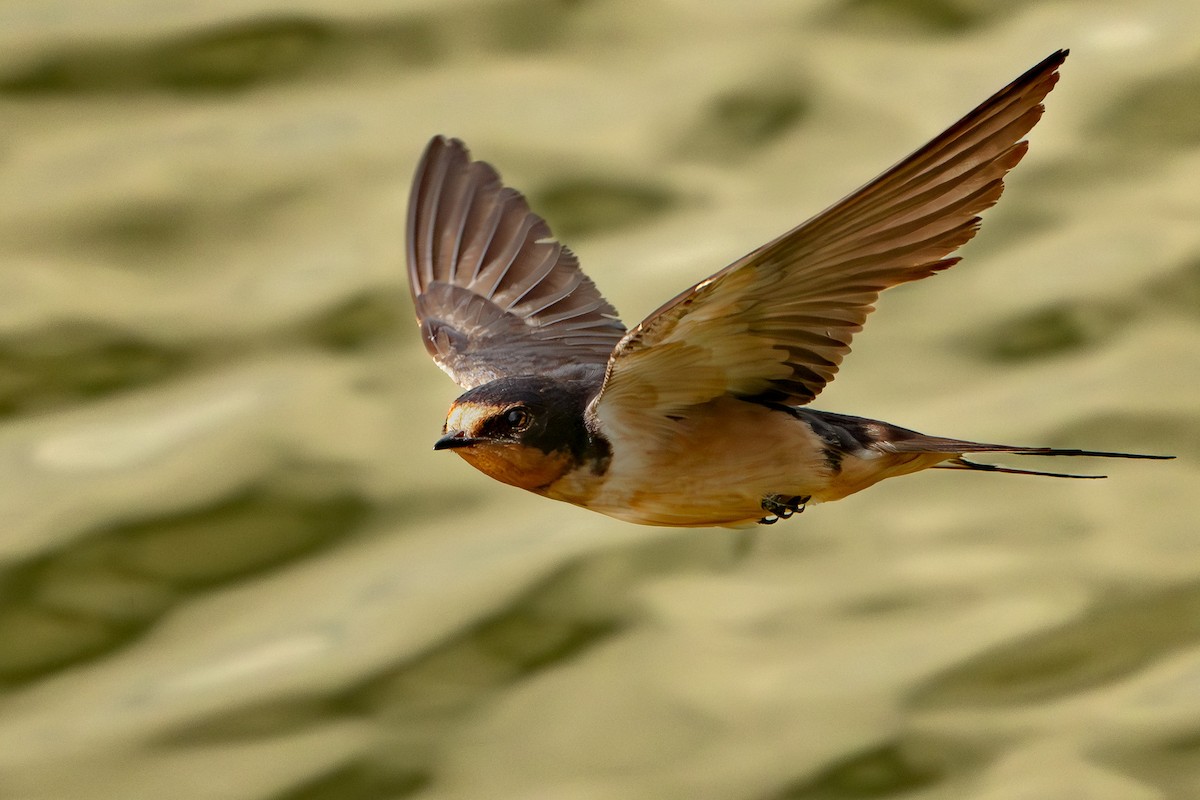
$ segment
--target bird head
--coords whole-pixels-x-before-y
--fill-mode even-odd
[[[474,388],[457,398],[449,409],[441,438],[433,445],[435,450],[451,449],[477,469],[502,482],[536,492],[545,488],[591,456],[594,449],[583,415],[585,398],[579,386],[539,376],[500,379]]]

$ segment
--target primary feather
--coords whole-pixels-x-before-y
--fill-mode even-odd
[[[410,200],[407,237],[409,281],[424,344],[436,363],[464,388],[471,388],[505,376],[546,372],[565,365],[604,364],[625,330],[616,312],[581,270],[574,253],[553,239],[546,221],[531,211],[522,194],[503,185],[495,170],[485,162],[472,161],[462,142],[438,136],[430,141],[417,169]]]
[[[1041,117],[1043,97],[1054,87],[1067,50],[1052,54],[923,147],[841,201],[672,299],[627,334],[616,347],[608,366],[605,385],[595,407],[597,416],[667,414],[725,395],[796,405],[809,403],[833,377],[881,290],[928,276],[958,262],[947,256],[974,236],[980,220],[977,214],[993,205],[1002,193],[1004,175],[1022,159],[1028,146],[1021,139]],[[698,374],[698,380],[679,380],[679,376]]]

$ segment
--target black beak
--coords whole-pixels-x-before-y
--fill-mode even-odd
[[[461,431],[453,431],[447,433],[435,442],[433,449],[438,450],[450,449],[464,447],[475,444],[478,440],[470,437]]]

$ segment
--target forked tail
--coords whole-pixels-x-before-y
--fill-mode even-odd
[[[1105,475],[1083,475],[1010,468],[967,460],[963,455],[978,453],[1007,453],[1038,456],[1074,456],[1162,460],[1175,458],[1171,456],[1071,449],[1002,445],[931,436],[881,421],[806,408],[786,407],[786,411],[809,424],[813,431],[825,441],[831,453],[852,453],[859,449],[908,454],[945,454],[946,459],[933,468],[995,472],[1067,478],[1103,478]]]
[[[1104,475],[1087,475],[1030,470],[1011,468],[990,464],[970,461],[961,457],[936,465],[932,468],[996,472],[1014,474],[1030,475],[1078,479],[1102,479],[1108,477]]]
[[[1104,475],[1084,475],[1012,468],[967,460],[962,454],[994,452],[1022,455],[1142,459],[1161,460],[1174,459],[1172,455],[1157,455],[1042,447],[1028,447],[988,444],[919,435],[913,438],[889,442],[889,448],[899,452],[950,453],[959,455],[936,466],[934,468],[980,471],[1079,479],[1096,479],[1108,477]]]

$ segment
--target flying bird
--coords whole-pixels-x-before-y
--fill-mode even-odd
[[[833,378],[882,290],[945,270],[960,260],[950,255],[977,233],[981,213],[998,201],[1006,174],[1027,152],[1024,137],[1039,119],[1068,51],[1060,49],[1029,70],[920,149],[841,201],[674,297],[629,331],[566,247],[553,239],[549,227],[487,162],[473,161],[462,142],[438,136],[429,143],[415,173],[408,214],[407,257],[410,285],[424,345],[437,364],[466,391],[451,404],[436,450],[452,450],[482,472],[504,483],[635,523],[664,526],[738,526],[790,517],[810,504],[842,499],[887,478],[935,468],[1071,477],[1096,477],[1007,468],[968,459],[972,454],[998,452],[1026,455],[1161,458],[1165,456],[993,444],[927,435],[876,420],[810,409],[808,405]]]

